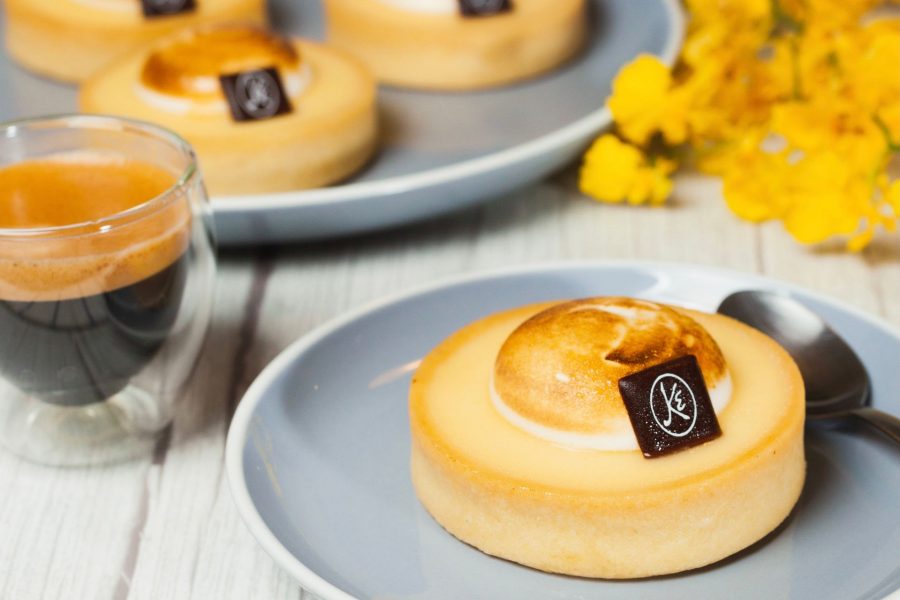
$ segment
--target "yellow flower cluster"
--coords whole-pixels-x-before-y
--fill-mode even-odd
[[[879,226],[893,231],[900,216],[900,180],[889,175],[891,162],[900,154],[900,17],[895,9],[878,0],[685,0],[690,19],[686,39],[677,65],[671,70],[654,57],[642,55],[622,69],[615,79],[609,103],[616,125],[616,134],[605,134],[587,151],[580,175],[581,191],[606,202],[661,203],[672,189],[669,177],[679,162],[691,161],[698,169],[723,177],[726,204],[740,217],[754,222],[778,218],[799,242],[816,243],[836,235],[847,236],[849,248],[857,250],[865,246]]]
[[[633,204],[649,203],[656,204],[664,202],[671,191],[672,183],[668,177],[675,167],[674,161],[663,159],[657,157],[652,165],[647,163],[647,158],[635,147],[622,142],[615,135],[607,134],[599,138],[592,146],[585,156],[583,172],[590,175],[581,178],[581,191],[597,198],[618,201],[626,200]]]

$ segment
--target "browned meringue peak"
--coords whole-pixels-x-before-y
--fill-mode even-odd
[[[730,395],[730,382],[724,358],[717,344],[702,326],[688,316],[664,305],[627,298],[589,298],[562,303],[535,315],[521,325],[506,339],[497,356],[492,384],[496,402],[502,403],[503,412],[510,411],[520,420],[544,429],[577,434],[603,434],[620,435],[627,426],[627,413],[618,390],[618,380],[627,375],[687,354],[696,356],[708,387],[713,393],[718,385]]]
[[[282,71],[295,71],[301,66],[301,57],[295,47],[290,41],[264,29],[249,25],[216,25],[189,30],[167,39],[156,47],[147,57],[141,75],[141,82],[150,90],[170,96],[183,97],[199,100],[221,98],[219,76],[262,68],[275,67]]]

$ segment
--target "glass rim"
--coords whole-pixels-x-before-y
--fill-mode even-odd
[[[101,130],[126,133],[138,133],[160,140],[174,148],[187,159],[187,164],[173,183],[162,192],[127,209],[97,219],[75,223],[46,227],[32,227],[0,228],[0,239],[12,240],[17,239],[50,238],[84,236],[107,233],[117,228],[118,223],[131,222],[164,206],[173,198],[181,195],[198,173],[197,158],[193,148],[183,137],[164,127],[141,120],[111,115],[64,113],[58,114],[14,119],[0,122],[0,138],[6,139],[16,137],[18,128],[27,128]]]

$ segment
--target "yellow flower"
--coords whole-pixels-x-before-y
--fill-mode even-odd
[[[658,160],[652,165],[648,164],[643,154],[635,147],[621,141],[613,134],[605,134],[595,141],[587,153],[580,172],[579,187],[582,192],[599,200],[613,203],[627,200],[631,204],[651,203],[658,204],[664,202],[671,191],[672,185],[669,175],[675,168],[675,163],[667,160]]]
[[[773,133],[783,136],[790,148],[807,152],[817,152],[828,149],[844,155],[846,160],[854,163],[856,169],[865,177],[878,168],[888,149],[888,141],[871,114],[861,111],[858,106],[844,99],[820,94],[809,101],[789,102],[778,105],[773,110],[770,128]]]
[[[783,154],[767,153],[757,150],[734,153],[740,157],[733,161],[723,177],[723,195],[729,208],[742,219],[754,222],[759,222],[781,217],[787,209],[787,199],[782,192],[783,183],[785,178],[786,162]]]
[[[850,238],[847,243],[847,249],[853,252],[859,252],[865,248],[871,241],[874,237],[875,231],[874,227],[867,227],[862,231]]]
[[[853,98],[862,112],[871,112],[883,105],[900,105],[900,39],[900,20],[894,19],[890,20],[884,19],[875,22],[860,31],[857,37],[853,55],[845,58],[843,68],[849,97]]]
[[[887,187],[887,190],[885,194],[885,201],[893,211],[896,217],[900,217],[900,179],[892,181]]]
[[[681,58],[683,62],[693,68],[710,61],[726,64],[752,57],[765,40],[772,28],[771,0],[686,0],[691,16]]]
[[[670,175],[674,170],[676,166],[673,161],[658,158],[653,164],[639,169],[628,193],[625,199],[631,204],[639,204],[648,203],[652,205],[662,204],[670,196],[673,185]]]
[[[872,8],[880,3],[880,0],[777,0],[779,5],[784,12],[797,21],[831,29],[846,28],[855,25],[864,14]]]
[[[727,19],[746,22],[769,17],[771,10],[771,0],[686,0],[685,4],[693,16],[700,20]]]
[[[900,146],[900,102],[894,102],[882,107],[876,113],[876,120],[880,122],[886,130],[882,132],[887,136],[887,142],[896,146]]]
[[[821,242],[834,235],[849,235],[858,229],[867,213],[871,191],[860,180],[841,168],[845,163],[834,154],[828,153],[821,157],[807,158],[787,182],[789,186],[787,191],[789,207],[783,218],[785,227],[798,242],[809,244]]]
[[[672,78],[668,68],[658,58],[648,55],[641,55],[620,71],[613,83],[611,96],[608,105],[624,137],[637,144],[644,144],[656,131],[661,131],[669,143],[676,144],[683,142],[686,136],[685,124],[687,111],[687,98],[682,94],[671,94]]]
[[[724,194],[729,207],[741,218],[755,222],[777,218],[783,220],[785,227],[792,236],[802,243],[817,243],[835,235],[853,234],[870,214],[872,190],[865,177],[853,170],[852,165],[834,152],[826,151],[807,155],[794,162],[788,152],[769,153],[758,151],[754,154],[745,154],[726,175],[724,181]]]
[[[847,236],[849,250],[865,248],[878,228],[893,232],[900,220],[900,183],[887,177],[888,166],[900,156],[900,21],[895,12],[870,12],[885,0],[684,0],[691,17],[678,64],[670,70],[653,56],[641,56],[621,69],[608,104],[625,143],[609,135],[600,138],[586,156],[579,183],[584,192],[607,202],[659,203],[670,193],[673,162],[645,156],[647,146],[659,152],[658,145],[679,146],[700,170],[722,175],[725,201],[738,216],[749,221],[781,220],[790,234],[803,243],[816,243],[833,236]]]

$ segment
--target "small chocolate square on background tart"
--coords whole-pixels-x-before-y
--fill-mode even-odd
[[[277,70],[273,67],[219,76],[223,92],[228,102],[233,120],[237,122],[251,121],[267,119],[292,112],[292,108]]]
[[[170,16],[189,12],[193,12],[196,8],[196,0],[141,0],[141,7],[143,15],[148,18]]]
[[[463,17],[474,17],[489,16],[508,12],[512,10],[512,4],[511,0],[458,0],[460,13]]]

